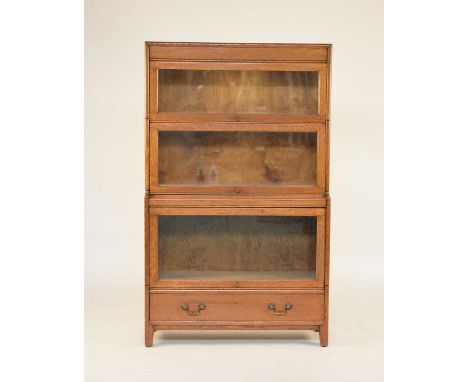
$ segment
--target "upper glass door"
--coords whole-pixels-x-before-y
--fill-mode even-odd
[[[152,62],[150,66],[149,101],[149,115],[151,120],[168,121],[233,121],[238,122],[261,121],[265,122],[276,121],[293,122],[327,120],[327,64],[313,63],[231,63]]]
[[[249,70],[202,70],[160,69],[158,73],[158,111],[165,113],[215,113],[238,114],[318,114],[319,100],[319,71],[271,71]]]

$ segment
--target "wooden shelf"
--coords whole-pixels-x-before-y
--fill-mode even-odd
[[[177,279],[182,280],[288,280],[292,279],[297,280],[308,280],[315,279],[316,275],[314,271],[277,271],[275,272],[267,271],[190,271],[188,272],[162,272],[158,275],[160,279],[168,279],[173,280]]]

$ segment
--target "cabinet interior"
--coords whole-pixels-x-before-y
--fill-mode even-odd
[[[280,216],[159,216],[158,221],[158,266],[160,279],[314,279],[316,263],[316,236],[317,222],[316,217]]]
[[[319,76],[317,71],[272,71],[250,70],[196,70],[174,69],[158,69],[158,111],[168,113],[215,113],[238,114],[317,114],[319,105]]]

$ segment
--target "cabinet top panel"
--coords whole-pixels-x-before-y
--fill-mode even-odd
[[[195,61],[249,61],[253,62],[257,61],[290,62],[315,62],[328,63],[331,50],[331,44],[254,44],[220,43],[178,43],[156,42],[146,42],[148,59],[153,60],[169,61],[167,60],[182,61],[186,60]]]

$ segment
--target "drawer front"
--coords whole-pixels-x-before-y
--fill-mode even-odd
[[[231,321],[254,322],[287,322],[296,321],[312,323],[320,323],[324,318],[324,293],[304,292],[267,291],[262,292],[258,291],[214,291],[192,292],[169,291],[150,292],[150,321]]]

